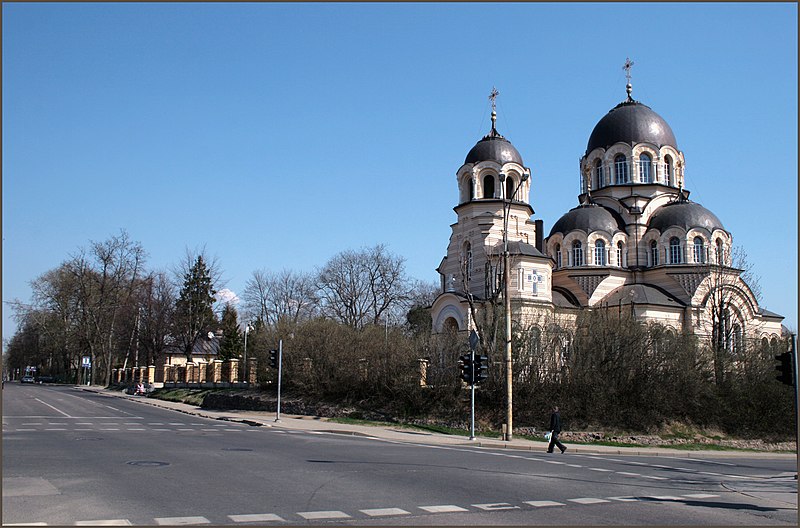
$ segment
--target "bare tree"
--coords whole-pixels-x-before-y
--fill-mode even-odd
[[[284,270],[278,273],[271,273],[265,270],[256,270],[246,284],[243,294],[244,306],[244,312],[247,317],[260,320],[266,324],[277,326],[281,324],[287,324],[293,327],[303,320],[310,318],[315,314],[318,300],[316,295],[317,289],[310,274],[300,273]]]
[[[367,324],[378,324],[384,316],[393,310],[404,307],[410,296],[410,285],[404,270],[404,259],[388,253],[383,244],[357,251],[350,250],[334,255],[319,272],[319,293],[322,309],[324,314],[358,330]]]

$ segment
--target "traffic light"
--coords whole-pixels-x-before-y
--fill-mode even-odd
[[[474,380],[476,384],[482,382],[486,380],[488,376],[488,356],[476,354],[474,362]]]
[[[461,373],[460,378],[469,385],[473,385],[473,367],[472,363],[471,354],[467,353],[462,355],[459,357]]]
[[[794,385],[794,374],[793,355],[791,351],[774,356],[779,363],[775,368],[780,374],[776,376],[776,379],[784,384],[792,386]]]
[[[278,351],[276,350],[271,350],[270,349],[269,354],[270,367],[277,369],[278,367]]]

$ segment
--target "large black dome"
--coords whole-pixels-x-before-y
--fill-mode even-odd
[[[496,161],[502,163],[512,162],[523,165],[521,156],[515,147],[502,136],[489,134],[482,139],[469,151],[464,163],[478,163],[484,161]]]
[[[615,212],[599,205],[595,204],[584,204],[572,209],[562,216],[553,226],[550,232],[549,237],[557,233],[567,234],[575,230],[582,230],[588,234],[597,231],[604,231],[610,234],[620,231],[625,231],[625,224],[623,219]]]
[[[711,212],[699,204],[688,201],[680,201],[667,204],[655,211],[648,224],[648,228],[655,229],[662,233],[671,227],[680,227],[687,231],[693,228],[703,228],[710,232],[716,228],[725,230],[720,220]]]
[[[599,147],[608,148],[616,143],[621,142],[632,145],[638,143],[650,143],[659,147],[667,145],[678,148],[676,139],[670,127],[664,119],[646,105],[632,100],[621,103],[611,110],[597,123],[590,136],[587,147],[586,154]]]

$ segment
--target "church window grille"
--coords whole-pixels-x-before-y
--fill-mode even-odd
[[[670,246],[670,264],[682,264],[682,256],[680,240],[676,237],[672,237],[669,242]]]
[[[625,267],[627,263],[626,262],[626,257],[625,248],[623,242],[619,241],[617,244],[616,256],[617,258],[617,265],[620,267]]]
[[[673,180],[673,176],[672,159],[669,155],[665,156],[664,169],[664,184],[670,185],[674,185]]]
[[[705,263],[706,260],[705,255],[705,246],[702,237],[695,237],[693,245],[694,253],[694,259],[695,263]]]
[[[629,175],[627,158],[623,154],[618,154],[615,158],[615,178],[617,184],[630,183],[630,175]]]
[[[659,265],[659,253],[658,246],[657,242],[654,240],[650,242],[650,250],[649,254],[650,260],[650,265],[651,267]]]
[[[595,183],[593,188],[596,189],[603,187],[605,183],[604,180],[603,168],[600,158],[595,163],[594,175],[595,177]]]
[[[581,242],[576,240],[572,245],[572,266],[583,266],[583,250]]]
[[[510,200],[513,199],[514,189],[514,182],[513,178],[509,177],[507,177],[505,181],[505,197]]]
[[[562,259],[561,248],[560,244],[557,244],[554,249],[555,252],[556,268],[561,268],[562,266]]]
[[[605,242],[601,240],[597,240],[595,243],[594,254],[594,261],[595,265],[602,266],[606,266],[606,249]]]
[[[639,181],[642,183],[652,183],[652,159],[647,153],[642,153],[639,158]]]

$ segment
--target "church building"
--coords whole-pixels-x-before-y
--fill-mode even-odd
[[[660,323],[675,333],[688,332],[719,343],[733,351],[748,339],[780,338],[783,317],[762,308],[744,279],[732,251],[733,238],[720,219],[704,206],[689,199],[690,194],[685,185],[685,157],[669,124],[647,105],[631,98],[630,62],[625,65],[628,73],[627,98],[604,115],[589,134],[586,149],[580,160],[578,204],[555,221],[545,237],[544,221],[532,220],[531,171],[516,148],[498,132],[493,90],[492,130],[475,144],[456,173],[458,193],[457,215],[445,256],[438,267],[442,290],[432,307],[433,332],[467,331],[475,327],[473,306],[502,298],[503,254],[507,251],[509,293],[515,325],[528,328],[544,318],[559,319],[567,330],[582,310],[625,310],[640,321]]]

